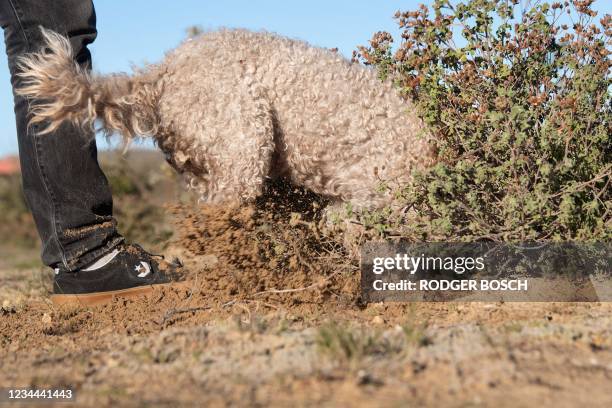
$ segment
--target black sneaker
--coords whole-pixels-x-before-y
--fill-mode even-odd
[[[180,266],[180,262],[172,263],[163,262],[164,268],[160,268],[160,262],[153,258],[162,256],[151,255],[138,245],[122,245],[116,249],[114,256],[109,262],[94,270],[63,271],[59,268],[55,268],[52,302],[57,305],[72,303],[87,305],[94,305],[106,303],[118,297],[126,298],[142,296],[152,292],[157,287],[166,286],[170,284]]]

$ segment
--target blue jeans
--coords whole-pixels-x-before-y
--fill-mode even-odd
[[[98,165],[95,136],[66,123],[52,134],[38,135],[36,127],[28,125],[28,100],[15,96],[14,101],[23,186],[26,200],[34,218],[42,243],[42,260],[47,265],[73,271],[87,264],[112,249],[124,239],[116,231],[116,222],[112,215],[112,199],[108,181]],[[13,90],[19,85],[17,62],[19,56],[29,52],[38,51],[43,45],[39,25],[60,33],[69,38],[75,53],[75,61],[83,67],[91,67],[91,56],[87,47],[97,36],[94,6],[90,0],[0,0],[0,24],[4,30],[6,49]]]

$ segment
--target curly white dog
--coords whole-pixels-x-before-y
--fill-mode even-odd
[[[249,201],[262,194],[265,178],[285,176],[297,185],[303,186],[336,202],[349,201],[357,208],[377,208],[389,203],[391,194],[381,192],[380,184],[397,185],[409,182],[413,168],[431,164],[435,157],[423,125],[412,105],[401,98],[389,83],[381,83],[372,69],[351,62],[331,51],[269,33],[240,30],[224,30],[202,34],[170,52],[160,64],[148,66],[132,75],[93,75],[76,64],[68,41],[59,34],[44,30],[48,50],[28,55],[20,60],[23,84],[18,93],[31,99],[32,124],[42,133],[56,129],[64,120],[92,129],[96,120],[108,135],[117,132],[126,137],[151,136],[165,153],[175,168],[188,176],[191,186],[199,191],[206,202]]]

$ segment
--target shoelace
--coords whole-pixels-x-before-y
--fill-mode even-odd
[[[165,256],[161,254],[153,254],[145,250],[138,244],[129,244],[139,250],[142,254],[143,253],[152,258],[156,257],[162,260],[165,260]],[[182,261],[178,258],[174,258],[169,264],[175,267],[182,268],[184,265]],[[157,272],[158,268],[157,266],[153,266],[154,270]]]

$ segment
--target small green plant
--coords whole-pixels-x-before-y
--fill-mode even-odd
[[[401,225],[401,236],[420,240],[609,240],[612,236],[611,176],[612,172],[612,122],[610,46],[612,42],[612,16],[598,17],[592,6],[595,0],[576,0],[552,3],[511,0],[434,0],[431,9],[423,5],[416,11],[396,13],[396,18],[402,33],[399,45],[386,31],[375,34],[368,47],[361,47],[354,58],[377,68],[381,78],[392,80],[406,97],[413,101],[436,141],[439,161],[434,167],[416,173],[414,182],[402,189],[398,204],[414,210],[415,219]],[[392,220],[379,225],[396,225]]]
[[[369,327],[359,327],[333,322],[328,322],[320,327],[316,338],[316,342],[319,352],[325,355],[331,359],[352,369],[359,368],[367,358],[387,358],[392,357],[396,361],[405,358],[407,353],[418,347],[422,347],[431,344],[429,337],[425,335],[422,327],[407,324],[400,328],[383,330]]]
[[[401,326],[403,332],[406,340],[408,344],[413,345],[420,347],[431,345],[432,341],[429,336],[425,332],[423,326],[411,324],[412,323],[406,323]]]
[[[317,335],[316,342],[318,348],[320,352],[327,355],[331,358],[340,362],[352,365],[359,363],[366,356],[382,352],[381,345],[378,335],[369,331],[363,330],[359,330],[333,322],[329,322],[319,328]]]

